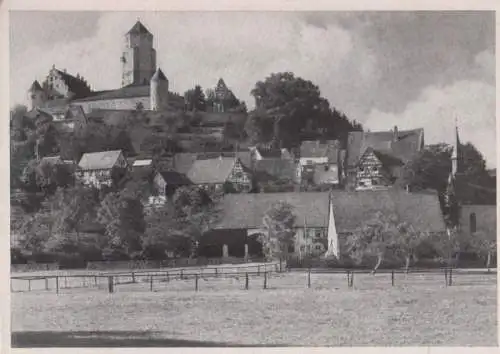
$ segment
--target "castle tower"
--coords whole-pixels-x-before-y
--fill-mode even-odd
[[[156,52],[153,46],[153,36],[139,20],[129,31],[125,36],[125,43],[123,53],[121,59],[123,65],[122,78],[122,87],[133,84],[136,85],[144,85],[149,84],[150,79],[154,74],[156,70]]]
[[[31,109],[35,109],[43,106],[47,100],[47,96],[45,92],[37,80],[35,80],[28,91],[30,99],[31,105]]]
[[[168,102],[169,86],[169,82],[168,80],[160,68],[158,68],[152,77],[150,81],[150,110],[160,110],[166,107]]]

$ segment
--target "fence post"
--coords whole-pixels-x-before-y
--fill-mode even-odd
[[[257,275],[260,276],[260,265],[258,265],[257,268]]]
[[[45,289],[48,290],[49,290],[48,279],[49,278],[45,278]]]
[[[445,285],[448,286],[448,274],[447,267],[444,268],[445,281]]]
[[[135,273],[133,271],[132,274],[132,282],[135,283],[136,283],[135,277]]]
[[[195,274],[195,291],[198,291],[198,274]]]
[[[97,276],[94,276],[94,283],[97,288]]]
[[[113,276],[108,276],[108,285],[109,293],[113,293],[114,291],[114,281]]]
[[[31,279],[28,279],[28,291],[31,291]]]
[[[394,270],[392,270],[391,275],[391,283],[393,287],[395,282],[394,275]]]
[[[279,267],[279,271],[281,274],[282,270],[282,260],[280,256]]]
[[[248,273],[249,272],[245,273],[245,278],[246,276],[245,281],[245,289],[248,290],[249,286],[249,280]]]
[[[219,268],[215,267],[215,277],[218,277],[218,269]]]
[[[56,276],[56,294],[59,294],[59,278],[60,277]]]
[[[350,286],[352,289],[353,285],[354,273],[354,270],[351,274],[350,281]]]
[[[449,286],[452,286],[452,269],[450,266],[449,277]]]
[[[153,291],[153,276],[151,273],[150,278],[150,291]]]
[[[348,287],[350,287],[350,271],[346,271]]]
[[[309,268],[308,271],[308,288],[312,287],[311,286],[311,268]]]
[[[180,274],[180,279],[183,280],[184,279],[183,274],[183,269],[181,269]]]
[[[267,289],[267,272],[264,272],[264,280],[263,289]]]

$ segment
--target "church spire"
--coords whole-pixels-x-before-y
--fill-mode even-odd
[[[455,117],[455,134],[453,142],[453,149],[451,158],[452,162],[452,169],[451,173],[453,177],[453,179],[458,171],[458,166],[460,143],[457,120]]]

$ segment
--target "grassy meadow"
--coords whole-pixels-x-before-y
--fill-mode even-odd
[[[54,291],[36,290],[11,294],[12,347],[64,346],[68,347],[103,346],[333,346],[497,346],[497,308],[496,275],[455,275],[454,286],[446,287],[443,276],[438,274],[397,274],[393,288],[389,274],[356,274],[353,288],[348,288],[345,274],[311,274],[311,288],[307,288],[307,273],[274,274],[267,281],[267,289],[263,290],[263,277],[249,277],[249,289],[245,291],[245,277],[200,279],[196,292],[194,279],[155,282],[153,292],[145,279],[139,279],[137,284],[116,285],[115,293],[109,295],[105,284],[79,289],[61,289],[59,296]]]

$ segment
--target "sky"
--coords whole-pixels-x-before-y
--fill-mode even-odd
[[[53,65],[75,75],[79,73],[85,77],[94,90],[119,88],[121,80],[121,54],[124,35],[138,19],[153,33],[158,65],[169,79],[172,91],[182,93],[198,84],[204,88],[213,87],[221,76],[239,99],[245,100],[250,108],[255,104],[250,92],[256,83],[274,72],[291,71],[318,86],[331,105],[371,131],[387,130],[397,126],[399,130],[421,127],[425,129],[425,144],[453,141],[456,120],[462,142],[472,142],[483,154],[489,167],[496,167],[495,68],[495,18],[492,12],[143,12],[11,12],[10,22],[11,104],[27,104],[27,90],[35,78],[41,82]]]

